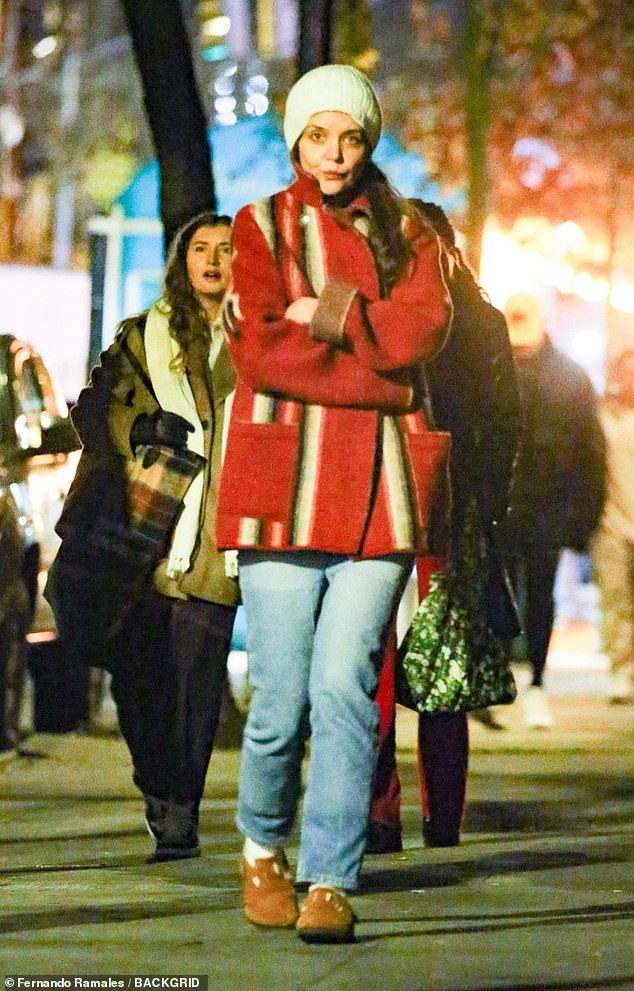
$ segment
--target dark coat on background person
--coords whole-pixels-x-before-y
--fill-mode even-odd
[[[476,499],[490,569],[488,597],[489,620],[494,631],[505,636],[514,636],[520,631],[506,567],[508,555],[508,516],[511,486],[522,435],[522,412],[511,346],[505,316],[489,302],[456,247],[454,232],[442,209],[435,204],[413,201],[442,239],[450,260],[447,281],[454,309],[452,328],[444,348],[425,368],[435,426],[452,434],[452,518],[454,533],[461,533],[470,499]]]
[[[511,517],[512,533],[521,539],[552,550],[566,547],[579,551],[587,550],[588,541],[599,519],[605,496],[605,439],[598,417],[596,396],[590,378],[577,364],[556,349],[547,337],[538,349],[525,355],[516,349],[515,360],[525,419],[525,433],[512,494]]]

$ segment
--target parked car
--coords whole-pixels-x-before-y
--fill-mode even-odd
[[[10,335],[0,335],[0,487],[8,545],[12,546],[19,558],[23,608],[26,594],[26,641],[35,663],[55,654],[56,630],[52,611],[42,594],[48,570],[60,542],[54,530],[79,457],[79,442],[71,423],[66,402],[59,388],[48,373],[40,356],[30,345]],[[8,564],[0,573],[2,582],[0,597],[8,596],[8,602],[19,601],[20,593],[7,591],[15,586],[15,578]],[[6,623],[14,631],[8,638],[16,638],[19,608],[8,608]],[[3,695],[8,698],[6,680],[12,664],[7,662],[7,648],[1,644],[4,674]]]

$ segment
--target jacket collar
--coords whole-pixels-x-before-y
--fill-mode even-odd
[[[296,174],[296,178],[289,188],[289,193],[296,199],[305,204],[316,207],[322,205],[323,197],[318,182],[311,176],[298,170]]]
[[[296,171],[297,177],[288,190],[291,195],[301,202],[314,207],[321,206],[332,214],[348,214],[353,218],[361,213],[370,216],[370,207],[365,193],[361,192],[352,200],[344,206],[336,206],[325,200],[316,179],[298,169]]]

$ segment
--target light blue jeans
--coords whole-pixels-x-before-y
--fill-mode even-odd
[[[240,581],[247,622],[247,644],[252,695],[243,742],[237,821],[239,831],[266,848],[282,847],[292,828],[299,798],[305,741],[310,731],[310,761],[304,801],[297,880],[355,890],[365,845],[377,751],[378,711],[374,698],[387,630],[395,607],[413,567],[413,557],[407,553],[362,560],[313,551],[275,553],[240,551]]]

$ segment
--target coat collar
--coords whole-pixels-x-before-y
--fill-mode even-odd
[[[352,200],[343,207],[334,207],[329,201],[325,201],[317,180],[305,173],[297,170],[297,178],[287,190],[295,199],[310,206],[317,207],[321,206],[333,215],[342,214],[349,214],[352,218],[360,214],[370,215],[370,207],[366,196],[362,191]]]
[[[288,190],[292,197],[308,205],[316,207],[322,205],[323,197],[318,182],[312,177],[303,172],[297,171],[295,180],[291,185]]]

